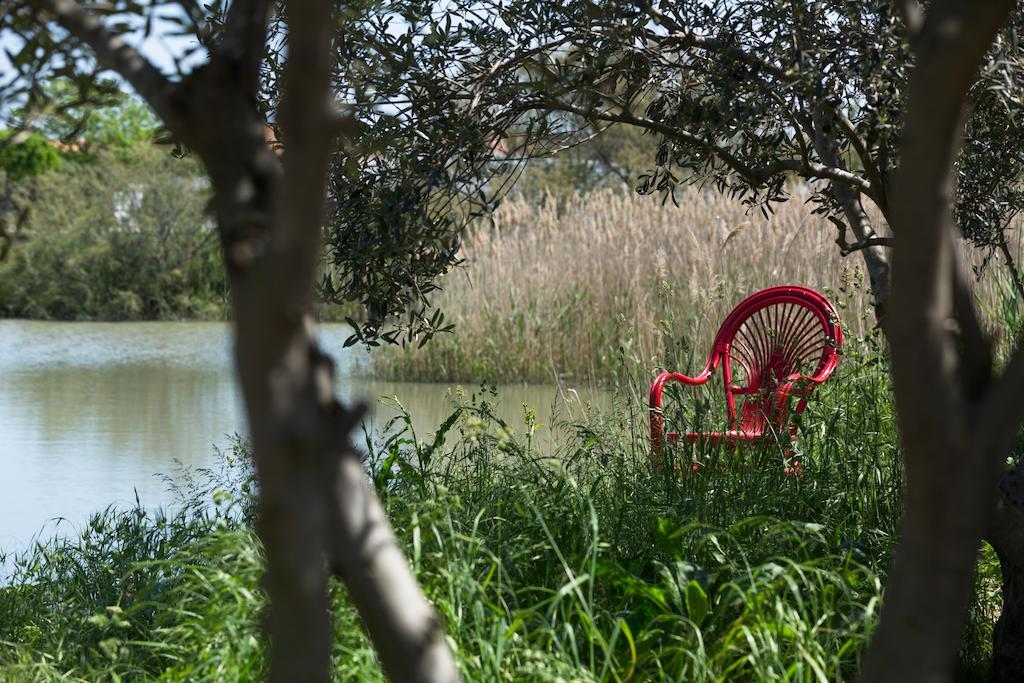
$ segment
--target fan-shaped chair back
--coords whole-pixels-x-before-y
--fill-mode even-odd
[[[770,435],[795,437],[796,426],[791,417],[802,412],[813,387],[826,380],[838,364],[843,341],[839,317],[834,307],[825,297],[811,289],[799,286],[782,286],[763,290],[742,301],[723,322],[715,338],[712,350],[704,370],[696,378],[666,371],[652,383],[650,400],[652,439],[657,450],[661,448],[664,436],[661,397],[665,383],[675,381],[690,385],[704,384],[721,367],[729,427],[725,432],[687,433],[682,436],[690,442],[702,439],[739,441],[758,440]],[[789,396],[798,396],[797,404],[789,410]],[[678,440],[679,433],[668,433],[669,439]]]

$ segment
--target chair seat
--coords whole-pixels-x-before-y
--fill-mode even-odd
[[[681,438],[687,444],[704,443],[715,446],[722,442],[731,443],[746,443],[764,440],[767,434],[762,430],[729,430],[724,432],[688,432],[681,434],[677,432],[668,432],[667,436],[670,443],[677,443]]]

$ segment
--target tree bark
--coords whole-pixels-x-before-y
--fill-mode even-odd
[[[876,319],[880,325],[884,323],[891,294],[891,271],[889,255],[885,247],[878,245],[859,249],[865,265],[872,291]],[[822,103],[814,109],[812,118],[814,126],[814,147],[822,162],[831,167],[847,170],[837,147],[837,134],[833,111]],[[848,225],[857,242],[862,244],[877,236],[863,207],[860,192],[846,183],[834,182],[831,189],[839,201]],[[845,228],[841,228],[837,243],[846,254],[850,245],[846,242]]]
[[[383,509],[375,496],[359,461],[353,456],[336,461],[337,473],[330,480],[329,504],[330,546],[328,550],[332,571],[343,579],[380,656],[385,672],[391,680],[415,683],[454,682],[460,677],[448,650],[442,623],[431,606],[424,600],[389,527]]]
[[[892,291],[892,278],[889,251],[884,245],[873,245],[859,250],[863,259],[871,288],[876,319],[880,325],[884,325]],[[877,236],[862,205],[860,195],[849,187],[841,184],[835,184],[834,190],[839,198],[851,231],[857,242],[863,244]]]
[[[894,386],[906,475],[903,524],[878,628],[863,661],[862,676],[865,681],[950,681],[966,614],[973,592],[973,577],[979,543],[991,515],[1000,459],[1005,456],[1021,418],[1019,408],[995,417],[992,405],[1003,391],[1014,391],[1018,370],[1012,367],[998,383],[990,381],[991,357],[956,262],[950,206],[953,163],[962,131],[963,104],[982,58],[1013,5],[1009,0],[934,0],[916,41],[917,63],[909,81],[900,166],[891,199],[897,245],[893,267],[893,295],[886,328],[891,348]]]
[[[1024,511],[1024,468],[1018,464],[1013,470],[1005,474],[1001,482],[991,529],[986,537],[999,557],[1003,577],[1002,590],[1002,608],[995,628],[993,640],[993,682],[998,683],[1009,683],[1024,680]]]

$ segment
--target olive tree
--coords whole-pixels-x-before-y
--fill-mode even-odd
[[[908,79],[899,169],[895,175],[892,213],[896,235],[892,311],[887,329],[906,476],[904,521],[879,626],[864,659],[862,678],[867,681],[950,681],[972,588],[979,541],[990,529],[1001,491],[1020,504],[1020,476],[999,479],[1004,461],[1024,417],[1024,344],[1019,344],[1002,373],[994,373],[990,343],[975,314],[973,300],[954,246],[953,186],[967,103],[994,40],[1014,10],[1013,0],[933,0],[925,13],[914,0],[901,4],[914,40],[916,63]],[[1000,623],[1009,652],[997,653],[994,672],[997,680],[1021,679],[1019,592],[1003,605],[1015,623]],[[1020,547],[1019,511],[1014,526],[1001,528]],[[1010,577],[1011,587],[1019,591],[1018,577]]]
[[[346,19],[325,0],[285,3],[278,17],[272,0],[238,0],[226,3],[46,0],[4,0],[0,5],[0,33],[16,46],[12,61],[20,76],[3,93],[23,108],[44,105],[48,79],[66,79],[85,103],[95,96],[97,77],[112,71],[144,99],[176,141],[202,161],[212,186],[212,203],[232,296],[235,356],[259,484],[259,532],[268,559],[265,586],[272,606],[267,627],[271,645],[270,679],[280,681],[329,681],[331,632],[327,598],[328,573],[343,579],[389,678],[405,681],[455,681],[459,677],[436,613],[422,595],[348,438],[363,409],[344,405],[335,398],[332,361],[319,347],[309,314],[319,262],[329,155],[348,120],[331,95],[332,39],[334,23]],[[131,43],[147,33],[171,25],[199,39],[194,53],[181,60],[176,73],[164,74]],[[271,104],[284,152],[279,157],[266,138],[269,108],[262,95],[262,75],[269,62],[280,65],[281,93]],[[270,38],[271,21],[284,29]]]
[[[403,24],[403,30],[366,23],[367,40],[359,60],[338,52],[339,74],[345,64],[380,64],[383,77],[372,80],[374,69],[360,71],[376,85],[362,98],[346,85],[336,89],[354,92],[355,117],[369,121],[386,103],[397,126],[446,143],[423,176],[458,163],[465,178],[474,167],[489,192],[502,188],[490,178],[509,158],[529,159],[582,141],[611,125],[649,132],[659,142],[648,171],[637,179],[638,191],[671,194],[680,183],[710,184],[767,213],[775,203],[790,199],[790,181],[795,177],[812,184],[814,209],[835,224],[837,246],[844,255],[861,252],[881,318],[889,297],[893,181],[899,164],[905,85],[913,61],[909,31],[896,4],[885,0],[852,3],[833,0],[769,3],[752,0],[544,3],[527,0],[445,3],[445,11]],[[1009,221],[1022,208],[1021,155],[1008,153],[1017,141],[1021,64],[1014,30],[1010,30],[986,54],[986,67],[972,84],[969,97],[975,103],[957,171],[968,179],[957,196],[957,214],[966,237],[1007,259],[1019,284],[1020,276],[1005,243]],[[420,54],[396,72],[394,52]],[[424,146],[399,134],[402,145]],[[423,3],[408,2],[391,6],[413,8]]]

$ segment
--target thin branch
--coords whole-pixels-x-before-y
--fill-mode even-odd
[[[827,219],[836,226],[838,233],[835,243],[840,247],[840,253],[844,257],[852,253],[877,246],[891,248],[895,246],[895,238],[891,237],[877,237],[873,233],[856,242],[851,243],[847,241],[846,236],[849,229],[845,222],[834,216],[827,216]]]
[[[182,114],[171,102],[175,85],[169,80],[137,50],[126,42],[117,34],[105,26],[96,15],[86,10],[73,0],[36,0],[38,7],[52,13],[56,22],[77,39],[90,46],[100,62],[123,77],[135,90],[172,129],[182,125]]]
[[[647,14],[659,24],[670,31],[666,36],[653,36],[659,41],[667,40],[678,45],[682,49],[698,48],[710,52],[722,53],[787,82],[795,81],[797,77],[793,72],[777,65],[757,57],[737,46],[718,39],[698,36],[653,6],[648,6],[646,10]]]
[[[873,237],[851,244],[841,244],[841,254],[845,256],[855,252],[877,246],[892,248],[895,243],[895,239],[890,237]]]
[[[793,172],[808,178],[831,180],[849,185],[875,200],[874,189],[868,180],[852,172],[801,159],[784,159],[760,166],[751,166],[745,163],[719,144],[685,130],[627,112],[615,113],[593,111],[555,100],[544,100],[549,109],[580,115],[586,118],[641,127],[661,133],[667,137],[703,147],[712,153],[730,168],[754,185],[760,185],[774,175],[785,172]]]
[[[869,151],[865,142],[857,132],[855,124],[837,108],[826,102],[826,106],[831,110],[844,134],[854,148],[872,186],[876,188],[873,198],[883,215],[888,215],[889,211],[884,184],[880,173]]]
[[[724,54],[788,83],[796,82],[799,78],[796,73],[754,55],[733,44],[720,40],[695,35],[654,7],[647,9],[647,13],[660,24],[671,31],[667,36],[654,36],[660,42],[673,42],[683,49],[697,48],[704,51]],[[822,104],[835,116],[844,134],[856,151],[871,184],[876,189],[872,198],[886,216],[888,209],[882,177],[870,154],[866,144],[857,132],[856,127],[835,105],[827,101]]]

